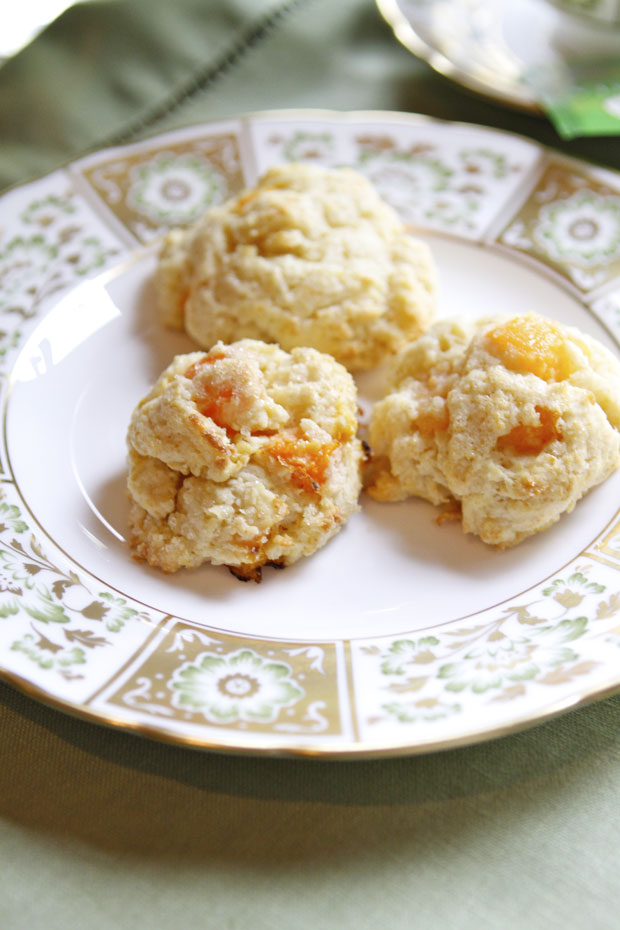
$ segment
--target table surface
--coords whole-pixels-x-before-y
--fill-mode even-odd
[[[527,731],[473,747],[405,759],[337,762],[218,755],[165,745],[72,718],[38,703],[0,682],[1,765],[0,770],[0,846],[2,926],[12,930],[82,926],[133,930],[193,926],[231,930],[271,928],[479,928],[617,928],[618,844],[615,818],[620,785],[619,696],[592,704]],[[0,188],[30,179],[90,150],[172,128],[242,112],[287,107],[402,110],[508,129],[580,157],[620,170],[620,138],[561,141],[547,120],[507,109],[469,93],[436,74],[397,43],[371,0],[175,0],[112,0],[72,8],[0,71]]]

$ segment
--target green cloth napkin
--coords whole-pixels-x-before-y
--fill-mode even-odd
[[[608,699],[528,731],[474,747],[420,757],[370,762],[326,762],[215,755],[168,746],[73,719],[0,684],[0,874],[0,926],[9,930],[62,930],[83,926],[93,930],[177,930],[181,927],[221,930],[321,930],[325,928],[445,930],[582,930],[614,930],[618,925],[617,807],[620,794],[619,697]],[[396,42],[371,0],[115,0],[71,8],[30,47],[0,69],[0,187],[23,181],[92,149],[190,123],[251,110],[290,107],[405,110],[506,128],[620,169],[620,141],[585,139],[562,143],[546,120],[513,112],[469,94],[433,73]]]

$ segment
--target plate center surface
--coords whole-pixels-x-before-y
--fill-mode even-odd
[[[225,568],[205,566],[195,571],[166,575],[132,560],[125,542],[128,505],[125,487],[125,434],[132,410],[175,354],[197,348],[184,335],[163,330],[155,317],[152,283],[154,258],[148,254],[110,276],[88,282],[62,299],[30,337],[15,367],[6,423],[10,462],[25,504],[48,536],[79,566],[110,587],[148,607],[215,628],[248,635],[317,640],[373,636],[423,630],[496,607],[557,572],[587,547],[613,517],[620,494],[618,474],[593,491],[552,529],[502,553],[463,533],[459,524],[436,524],[437,510],[418,499],[388,506],[362,498],[362,510],[320,552],[281,572],[266,570],[261,585],[239,583]],[[536,311],[578,327],[614,347],[604,328],[579,302],[535,270],[488,248],[428,235],[442,280],[441,315]],[[371,402],[368,386],[373,378],[359,378],[361,395]]]

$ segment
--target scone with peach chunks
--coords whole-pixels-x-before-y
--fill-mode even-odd
[[[156,278],[160,314],[165,324],[184,329],[203,348],[245,337],[278,343],[284,350],[307,345],[330,354],[352,371],[369,369],[425,330],[434,316],[436,301],[436,268],[427,244],[409,234],[403,223],[365,177],[352,169],[331,169],[296,163],[271,168],[255,185],[223,204],[211,207],[197,223],[185,230],[174,230],[168,235],[159,260]]]
[[[498,317],[475,320],[459,318],[442,320],[402,351],[393,364],[389,392],[372,410],[370,441],[375,459],[368,491],[378,501],[395,501],[413,495],[460,510],[463,529],[500,548],[509,547],[553,524],[589,490],[607,478],[620,465],[620,362],[601,343],[575,329],[532,313],[514,317]]]
[[[336,360],[311,348],[295,348],[289,354],[277,346],[252,340],[241,340],[229,345],[218,343],[210,351],[177,356],[133,413],[128,431],[130,514],[130,544],[134,555],[167,572],[208,562],[229,567],[241,578],[259,580],[262,565],[286,566],[324,545],[357,509],[361,485],[362,443],[357,437],[357,392],[352,376]]]

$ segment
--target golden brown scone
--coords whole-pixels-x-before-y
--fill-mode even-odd
[[[370,368],[425,330],[433,318],[436,302],[436,270],[428,245],[410,236],[402,222],[362,175],[350,169],[329,169],[302,164],[286,164],[271,169],[251,188],[220,206],[212,207],[191,229],[173,231],[166,239],[157,271],[158,306],[165,324],[183,329],[201,346],[209,349],[215,342],[249,338],[279,343],[286,351],[296,346],[311,346],[330,354],[352,371]]]
[[[416,495],[437,504],[460,505],[463,529],[498,547],[509,547],[554,523],[590,489],[608,477],[620,464],[620,363],[607,349],[585,334],[532,313],[523,316],[486,318],[481,320],[451,319],[436,323],[428,332],[402,351],[393,364],[388,395],[374,407],[370,427],[370,441],[376,459],[368,491],[376,500],[393,501]]]
[[[243,339],[230,345],[218,344],[209,351],[177,356],[133,413],[128,432],[129,455],[130,545],[135,555],[166,571],[195,567],[206,561],[231,567],[240,577],[260,579],[260,567],[267,563],[287,565],[323,546],[357,509],[361,482],[362,443],[356,436],[357,391],[351,375],[333,359],[311,348],[295,348],[290,354],[275,345]]]

